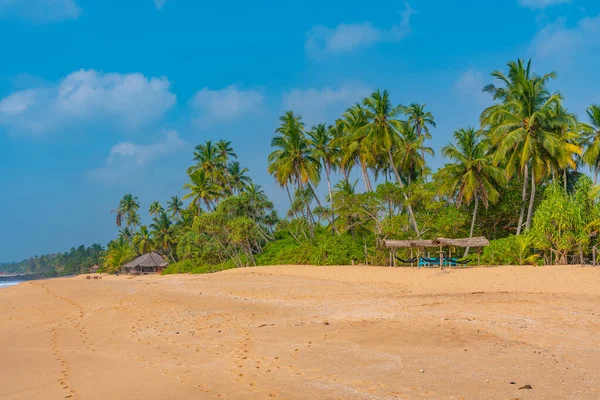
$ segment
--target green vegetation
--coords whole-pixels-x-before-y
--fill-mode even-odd
[[[172,262],[164,273],[203,273],[244,266],[279,264],[387,264],[389,254],[382,246],[383,239],[487,236],[493,243],[483,251],[482,261],[489,264],[522,264],[582,262],[590,256],[592,247],[597,244],[600,224],[597,177],[600,167],[600,106],[590,105],[586,121],[580,121],[564,107],[560,93],[549,90],[556,73],[536,75],[528,61],[509,62],[507,72],[493,71],[492,82],[481,89],[493,96],[494,104],[481,112],[480,126],[460,128],[454,134],[453,141],[441,149],[448,163],[436,172],[429,170],[426,157],[434,154],[429,144],[434,134],[435,118],[425,104],[396,105],[387,91],[379,89],[359,103],[350,106],[337,120],[306,128],[301,116],[289,111],[280,117],[279,125],[271,139],[272,152],[268,156],[268,172],[290,200],[287,213],[279,217],[262,189],[251,181],[249,170],[240,164],[230,141],[204,142],[195,148],[183,199],[174,196],[164,205],[153,201],[148,211],[152,224],[141,224],[139,198],[127,193],[113,212],[119,233],[102,256],[103,270],[110,272],[140,254],[155,250]],[[578,170],[586,165],[594,172],[594,182]],[[326,195],[318,195],[317,186],[326,185]],[[61,272],[74,269],[62,266]]]
[[[67,252],[40,256],[35,256],[20,262],[11,263],[7,263],[0,265],[0,271],[9,274],[38,274],[48,276],[70,275],[79,273],[87,270],[94,265],[100,264],[104,248],[98,244],[94,244],[88,247],[82,245]]]

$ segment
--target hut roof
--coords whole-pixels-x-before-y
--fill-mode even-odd
[[[468,247],[483,247],[489,245],[489,241],[484,237],[475,237],[473,238],[452,239],[440,238],[433,240],[424,240],[420,239],[406,240],[384,240],[385,246],[389,248],[407,248],[432,247],[445,246]]]
[[[169,264],[160,255],[155,252],[151,252],[140,256],[135,259],[124,265],[124,267],[128,268],[143,267],[163,267]]]
[[[459,239],[455,239],[439,238],[433,241],[435,245],[444,246],[469,247],[481,247],[488,246],[490,243],[485,237],[481,236],[482,237],[465,238]]]
[[[428,240],[414,239],[412,240],[384,240],[385,246],[389,248],[400,248],[421,247],[434,247],[439,245],[435,244],[433,240]]]
[[[97,265],[93,265],[95,266],[90,267],[90,271],[95,271],[99,269],[100,267]]]

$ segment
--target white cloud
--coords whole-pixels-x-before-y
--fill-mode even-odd
[[[370,22],[351,24],[342,23],[335,28],[331,28],[320,25],[316,26],[308,32],[305,47],[307,53],[313,57],[320,57],[329,54],[338,54],[347,52],[359,48],[365,48],[381,41],[400,41],[411,32],[410,23],[411,16],[416,13],[405,1],[405,9],[401,13],[401,20],[399,24],[394,26],[388,30],[376,27]]]
[[[482,92],[483,87],[489,82],[481,71],[471,68],[460,75],[453,88],[455,93],[462,98],[474,102],[477,106],[486,107],[492,104],[492,98],[489,94]]]
[[[163,140],[149,144],[138,144],[131,142],[122,142],[115,145],[112,149],[103,167],[89,171],[88,172],[89,179],[111,183],[118,182],[129,176],[133,171],[140,170],[145,166],[160,158],[178,151],[184,147],[185,143],[179,136],[178,132],[171,130],[166,133]]]
[[[72,73],[53,86],[28,89],[16,92],[0,100],[0,126],[19,133],[44,134],[64,127],[75,126],[99,120],[108,121],[119,127],[133,129],[158,119],[176,103],[176,96],[170,92],[170,84],[167,78],[147,78],[141,74],[121,74],[115,73],[105,74],[92,70],[81,70]]]
[[[77,5],[76,0],[0,0],[0,17],[6,15],[11,16],[15,16],[37,22],[54,22],[71,19],[76,19],[81,15],[82,9]]]
[[[338,117],[347,108],[360,101],[365,97],[371,94],[372,89],[364,85],[355,83],[349,83],[343,85],[336,89],[330,87],[326,87],[319,89],[314,88],[304,89],[294,89],[284,95],[283,102],[286,110],[292,110],[297,114],[301,115],[305,123],[309,127],[314,124],[326,122],[333,122],[332,119]]]
[[[519,0],[518,3],[522,6],[527,7],[533,9],[543,9],[552,6],[563,4],[571,3],[571,0]]]
[[[154,3],[157,9],[159,10],[166,4],[167,0],[154,0]]]
[[[264,95],[260,92],[256,90],[240,90],[234,85],[232,85],[220,90],[212,90],[208,88],[204,88],[196,93],[190,101],[190,106],[194,110],[196,123],[207,124],[235,120],[247,114],[260,111],[264,102]]]
[[[549,58],[558,56],[564,58],[569,55],[574,54],[581,50],[588,52],[598,46],[600,42],[600,15],[593,17],[585,17],[579,20],[574,27],[567,27],[564,19],[560,19],[546,26],[536,34],[531,45],[531,51],[537,56],[541,58]]]

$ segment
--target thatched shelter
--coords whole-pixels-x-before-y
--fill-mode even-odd
[[[432,247],[436,247],[439,245],[432,243],[435,241],[431,240],[411,239],[413,240],[384,240],[384,243],[387,248],[415,248]]]
[[[145,274],[152,273],[159,273],[169,264],[166,260],[156,252],[151,252],[140,256],[126,264],[121,267],[123,273]]]
[[[93,265],[95,266],[92,266],[89,270],[90,273],[97,273],[100,267],[97,265]]]
[[[432,240],[413,239],[411,240],[384,240],[384,245],[390,249],[390,265],[396,265],[396,260],[412,265],[416,262],[419,263],[423,260],[428,263],[435,262],[440,264],[440,269],[445,262],[453,265],[456,263],[467,263],[470,261],[463,261],[452,259],[452,248],[456,247],[469,248],[480,248],[490,245],[489,241],[484,237],[474,237],[472,238],[464,238],[456,239],[440,238]],[[437,259],[429,259],[429,251],[427,251],[427,259],[422,258],[421,254],[424,248],[438,247],[439,251],[436,252],[440,255]],[[410,260],[405,260],[401,259],[396,256],[396,251],[403,248],[410,249]],[[417,249],[417,256],[413,259],[413,249]],[[448,248],[448,253],[444,252],[442,248]],[[477,256],[479,262],[479,252]]]
[[[473,248],[489,246],[490,242],[484,237],[472,237],[474,238],[451,239],[443,238],[439,238],[432,241],[434,246],[441,246],[464,247],[473,247]]]

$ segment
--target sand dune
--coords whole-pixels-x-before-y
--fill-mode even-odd
[[[101,280],[87,280],[83,277],[30,282],[0,291],[0,399],[307,399],[600,399],[600,267],[496,267],[446,271],[369,267],[321,267],[281,266],[232,270],[217,274],[188,276],[105,277]]]

